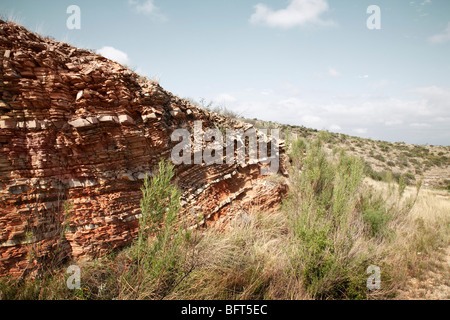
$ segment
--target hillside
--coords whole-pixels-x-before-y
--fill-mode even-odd
[[[349,135],[336,133],[330,133],[330,138],[326,145],[328,152],[332,153],[334,149],[343,149],[350,154],[362,158],[368,164],[367,169],[373,179],[380,181],[385,179],[387,171],[391,173],[397,181],[401,174],[410,184],[415,184],[421,180],[424,186],[446,190],[450,190],[450,146],[416,145],[398,142],[394,143],[384,141],[367,139]],[[319,131],[301,126],[286,125],[254,119],[242,119],[258,128],[271,128],[276,127],[281,130],[283,138],[293,140],[298,137],[310,139],[315,137]]]

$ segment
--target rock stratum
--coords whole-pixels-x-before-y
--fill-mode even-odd
[[[27,270],[44,268],[46,264],[67,259],[91,259],[129,244],[137,234],[139,223],[141,188],[145,175],[151,175],[161,158],[168,158],[175,143],[171,141],[171,133],[178,128],[192,129],[194,121],[201,121],[205,128],[223,127],[249,129],[250,125],[201,109],[161,88],[158,84],[141,77],[126,68],[91,51],[79,49],[35,34],[18,25],[0,20],[0,274],[22,275]],[[177,165],[175,180],[182,192],[181,220],[190,227],[213,224],[220,227],[235,216],[246,212],[274,210],[278,206],[286,189],[285,183],[274,182],[261,174],[261,163],[242,165]],[[283,145],[279,150],[283,156]]]

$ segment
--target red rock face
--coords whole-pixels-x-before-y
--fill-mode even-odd
[[[175,143],[170,140],[171,133],[178,128],[192,129],[194,121],[201,120],[204,128],[214,127],[218,124],[232,128],[245,128],[249,125],[230,120],[196,107],[164,90],[157,84],[142,78],[118,64],[91,52],[74,48],[66,44],[42,38],[17,25],[0,21],[0,274],[9,273],[19,275],[25,270],[36,267],[45,268],[46,264],[60,261],[66,258],[89,259],[130,243],[137,233],[142,181],[146,174],[151,174],[161,158],[168,158]],[[215,222],[222,226],[235,215],[252,209],[265,210],[276,208],[287,186],[271,183],[260,172],[260,164],[246,165],[181,165],[176,167],[176,181],[183,193],[181,219],[192,227]],[[72,207],[64,209],[64,205],[70,203]]]

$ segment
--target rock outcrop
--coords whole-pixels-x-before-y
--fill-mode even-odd
[[[36,35],[17,25],[0,21],[0,275],[7,273],[19,275],[25,270],[69,257],[75,259],[90,259],[130,243],[137,233],[142,181],[146,174],[151,175],[160,158],[168,158],[175,143],[171,141],[171,133],[178,128],[192,129],[194,121],[201,121],[206,128],[223,127],[248,129],[249,125],[208,112],[172,95],[157,84],[142,77],[118,64],[90,51],[80,49]],[[192,227],[211,224],[222,226],[235,215],[256,210],[268,210],[276,208],[286,190],[286,184],[275,183],[260,173],[261,163],[241,165],[176,165],[176,182],[183,192],[181,217],[186,224]]]

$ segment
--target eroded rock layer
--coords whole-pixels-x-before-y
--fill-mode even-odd
[[[0,274],[10,273],[19,275],[25,270],[66,258],[89,259],[130,243],[137,233],[142,181],[146,174],[151,174],[161,158],[168,158],[175,143],[170,140],[172,131],[179,128],[192,129],[194,121],[200,120],[205,128],[218,126],[247,129],[249,125],[200,109],[162,89],[158,84],[147,80],[120,65],[94,53],[38,36],[17,25],[0,21]],[[214,222],[223,225],[234,215],[255,210],[269,210],[277,207],[286,188],[283,183],[275,183],[260,174],[261,164],[242,165],[176,165],[176,181],[183,193],[181,216],[184,222],[193,227]]]

